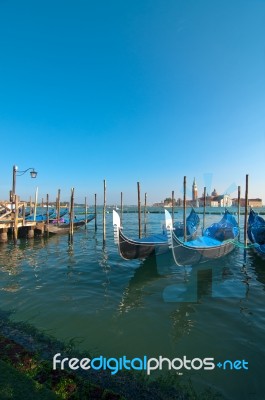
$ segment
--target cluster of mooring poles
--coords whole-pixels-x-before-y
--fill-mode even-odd
[[[19,195],[12,195],[12,202],[4,202],[0,204],[3,212],[0,216],[0,243],[7,242],[10,235],[16,244],[18,237],[31,239],[37,236],[49,235],[49,231],[54,232],[50,229],[51,223],[53,227],[59,227],[62,221],[61,220],[60,215],[62,207],[61,202],[61,191],[59,188],[55,203],[55,217],[50,216],[50,211],[51,207],[50,203],[49,194],[46,195],[46,203],[43,198],[40,205],[43,211],[46,207],[46,212],[42,212],[41,216],[41,220],[39,220],[37,215],[38,195],[38,187],[35,193],[35,199],[32,203],[31,196],[29,201],[30,215],[26,215],[26,202],[19,202]],[[74,196],[75,190],[71,187],[71,192],[68,212],[69,216],[69,224],[67,224],[70,242],[72,241],[74,232],[75,213],[74,202]],[[88,210],[87,197],[85,197],[84,223],[85,229],[87,229],[88,215]],[[97,197],[95,193],[94,217],[95,221],[95,230],[97,230]]]
[[[249,176],[248,173],[246,176],[245,187],[244,212],[244,247],[247,247],[248,242],[247,235],[248,213],[248,184]],[[184,234],[185,236],[186,230],[186,206],[187,208],[186,199],[186,176],[184,176],[183,185],[183,216]],[[241,202],[241,188],[242,187],[238,186],[237,210],[237,217],[238,227],[240,227],[240,216],[241,210],[240,212],[241,206],[240,208]],[[206,205],[206,187],[204,187],[203,196],[203,226],[202,231],[204,231],[205,227]],[[174,215],[173,211],[172,209],[172,214]],[[172,198],[172,202],[173,204],[173,200]],[[186,240],[185,238],[184,236],[184,240]]]
[[[15,193],[16,174],[18,173],[17,167],[13,167],[13,174],[12,206],[11,210],[6,207],[5,213],[0,216],[0,242],[6,242],[8,239],[8,232],[12,232],[14,242],[17,242],[18,236],[30,238],[34,237],[34,231],[38,235],[42,235],[49,232],[49,194],[46,195],[46,216],[45,221],[39,222],[36,219],[38,192],[38,188],[36,189],[33,213],[33,217],[30,221],[26,219],[25,204],[19,201],[19,197]],[[69,241],[73,241],[75,215],[74,202],[74,188],[71,188],[71,192],[69,206]],[[141,193],[140,182],[137,182],[137,195],[138,225],[138,237],[142,238],[142,220]],[[103,229],[103,244],[106,240],[106,226],[107,188],[106,181],[104,178],[103,183],[103,209],[102,213]],[[248,175],[246,175],[245,201],[244,220],[244,246],[247,247],[247,229],[248,207]],[[186,240],[186,225],[187,203],[186,190],[187,192],[187,183],[186,176],[184,176],[183,183],[183,214],[184,240]],[[59,226],[60,222],[61,200],[61,191],[59,188],[56,200],[56,216],[54,223]],[[203,220],[202,229],[204,232],[205,226],[205,221],[207,200],[206,187],[204,187],[203,194]],[[144,194],[144,234],[146,237],[147,229],[147,193]],[[238,227],[240,224],[240,214],[241,192],[241,187],[238,185],[237,211],[238,221]],[[94,228],[97,232],[97,195],[95,192],[94,197]],[[120,194],[120,212],[121,224],[123,217],[123,191]],[[171,197],[172,217],[174,223],[174,191],[172,191]],[[87,211],[88,207],[87,200],[85,196],[85,229],[87,229]],[[32,202],[30,197],[30,208],[32,212]],[[33,174],[37,174],[33,168],[31,168]],[[44,202],[42,198],[42,207],[44,207]],[[5,204],[1,204],[2,208],[5,208]],[[24,173],[30,169],[21,172]]]
[[[248,182],[249,176],[247,173],[246,178],[246,182],[244,208],[244,247],[247,247],[248,242],[247,235],[248,209]],[[187,190],[187,181],[186,176],[184,176],[183,183],[183,217],[184,237],[184,241],[186,241],[186,227],[187,205],[187,198],[186,194]],[[141,207],[141,203],[140,182],[137,182],[137,189],[138,201],[137,205],[138,213],[138,235],[140,239],[142,236],[142,223],[141,218],[142,212]],[[206,223],[206,216],[207,196],[206,192],[207,188],[204,186],[203,195],[203,215],[202,232],[204,232]],[[237,219],[238,225],[240,228],[241,200],[241,188],[242,187],[238,186],[237,211]],[[144,214],[144,232],[146,236],[146,227],[147,197],[147,193],[145,193]],[[175,203],[174,195],[174,191],[172,191],[171,200],[172,219],[174,223],[174,201]],[[123,195],[121,191],[121,222],[122,220],[122,214],[123,206],[122,201]]]

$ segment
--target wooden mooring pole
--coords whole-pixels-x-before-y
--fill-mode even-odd
[[[15,197],[14,201],[15,207],[14,219],[13,236],[14,241],[15,245],[17,243],[18,233],[18,197],[17,195],[13,196]]]
[[[174,225],[174,191],[172,191],[172,201],[171,199],[172,205],[172,222]]]
[[[139,238],[141,238],[141,208],[140,191],[140,184],[141,183],[137,182],[137,186],[138,198],[138,228]]]
[[[8,241],[8,236],[7,232],[8,228],[1,228],[0,231],[0,243],[4,243]]]
[[[48,234],[49,230],[49,194],[46,194],[46,231]]]
[[[121,202],[120,206],[121,208],[120,215],[120,219],[121,225],[122,227],[123,212],[123,192],[121,192],[121,198],[120,196]]]
[[[73,235],[74,229],[73,230],[74,224],[74,188],[71,188],[71,192],[70,207],[70,216],[69,233],[69,243],[72,243],[73,239]]]
[[[248,209],[248,179],[249,177],[247,173],[246,178],[245,196],[245,207],[244,224],[244,243],[245,249],[247,246],[247,227]]]
[[[183,187],[183,218],[184,234],[184,240],[185,242],[187,238],[186,227],[186,176],[184,176]]]
[[[145,193],[144,211],[144,234],[146,237],[147,231],[147,193]]]
[[[241,188],[242,187],[238,186],[238,202],[237,206],[238,204],[237,211],[238,216],[237,220],[238,224],[239,232],[238,240],[240,240],[240,214],[241,198]]]
[[[204,187],[203,198],[203,223],[202,234],[203,234],[205,227],[205,223],[206,207],[206,187]]]
[[[87,197],[85,197],[85,229],[87,229]]]
[[[103,185],[104,183],[104,189],[103,187],[104,191],[103,206],[103,242],[105,242],[106,238],[106,181],[104,178]]]
[[[24,227],[25,223],[26,213],[25,204],[23,204],[22,211],[23,225]]]
[[[57,202],[57,225],[59,225],[60,221],[60,195],[61,191],[62,190],[58,189]]]
[[[95,233],[97,230],[97,194],[95,194],[94,197],[94,206],[95,222]]]
[[[38,187],[36,187],[35,195],[34,210],[34,221],[36,221],[36,214],[37,208],[38,194]]]

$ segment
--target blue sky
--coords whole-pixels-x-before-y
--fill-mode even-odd
[[[0,130],[1,144],[0,167],[0,199],[6,199],[12,183],[12,167],[15,163],[22,171],[33,166],[38,172],[37,180],[31,180],[28,174],[17,178],[17,192],[23,198],[29,198],[38,184],[40,198],[49,193],[53,199],[60,187],[63,199],[69,200],[71,186],[75,188],[76,200],[81,202],[86,195],[91,203],[95,192],[102,203],[103,179],[107,181],[107,203],[119,203],[121,190],[126,204],[137,204],[137,180],[141,183],[142,198],[145,192],[150,203],[165,199],[174,190],[177,197],[181,196],[182,181],[185,174],[189,187],[196,176],[200,195],[205,184],[209,192],[215,188],[221,194],[234,184],[245,187],[245,173],[249,174],[250,197],[265,197],[264,172],[265,122],[265,0],[127,0],[123,1],[57,0],[36,1],[0,0]]]

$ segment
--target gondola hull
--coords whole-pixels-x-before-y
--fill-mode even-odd
[[[118,234],[119,252],[121,257],[127,260],[138,259],[144,259],[154,254],[158,255],[164,253],[168,251],[168,247],[167,236],[162,234],[158,235],[152,237],[153,241],[147,239],[147,241],[135,241],[126,237],[119,228]],[[154,241],[156,237],[157,241]]]
[[[172,251],[174,259],[177,265],[186,266],[197,264],[211,260],[220,258],[225,256],[235,249],[235,242],[230,240],[221,244],[221,243],[214,245],[213,244],[209,247],[192,247],[192,241],[186,246],[184,242],[180,242],[177,237],[173,233]]]
[[[50,234],[65,234],[69,233],[70,229],[70,222],[66,221],[68,222],[62,223],[58,223],[60,224],[54,223],[46,225],[46,231]],[[73,223],[73,227],[75,230],[78,229],[86,224],[86,222],[83,218],[82,220],[74,221]],[[87,223],[88,223],[96,217],[94,216],[87,218]]]
[[[118,250],[121,257],[126,260],[139,259],[144,259],[155,254],[159,255],[164,253],[168,251],[168,246],[167,235],[165,234],[154,235],[147,238],[138,239],[136,240],[130,239],[123,234],[120,222],[120,218],[117,212],[113,210],[114,241],[118,246]]]

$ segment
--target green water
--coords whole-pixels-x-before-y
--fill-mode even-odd
[[[228,371],[217,368],[211,371],[182,371],[184,380],[189,375],[197,388],[211,387],[221,392],[226,399],[263,399],[265,388],[263,368],[265,319],[264,307],[265,263],[252,250],[248,251],[244,261],[244,251],[240,247],[221,260],[185,268],[175,266],[169,254],[144,260],[124,261],[119,255],[113,241],[112,214],[107,213],[107,242],[103,247],[101,214],[98,218],[98,230],[95,234],[93,220],[88,226],[88,231],[82,230],[75,234],[73,246],[69,246],[67,236],[55,236],[48,239],[41,238],[30,241],[22,240],[14,247],[13,243],[0,244],[0,309],[9,312],[13,321],[27,321],[39,329],[47,331],[60,340],[76,338],[79,350],[84,354],[102,355],[106,357],[116,357],[124,355],[131,357],[167,357],[171,359],[178,357],[213,357],[216,364],[225,360],[247,360],[249,369]],[[125,213],[123,218],[124,234],[137,237],[137,214]],[[160,232],[163,215],[157,214],[147,214],[147,233]],[[207,215],[206,222],[211,223],[219,219],[218,215]],[[181,217],[181,211],[175,217]]]

